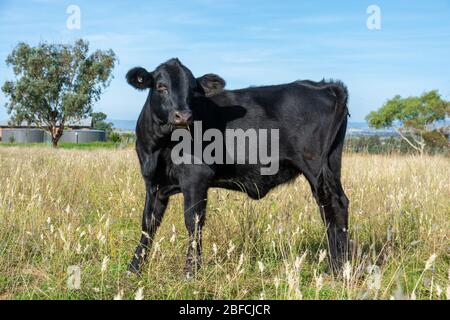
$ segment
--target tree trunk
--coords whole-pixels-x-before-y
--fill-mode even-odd
[[[405,136],[402,132],[401,129],[393,127],[393,128],[400,136],[403,140],[404,140],[415,150],[422,156],[424,153],[425,148],[426,144],[425,143],[414,138],[413,133],[411,136],[413,141],[412,141]]]
[[[63,125],[58,125],[60,126],[54,126],[50,128],[49,129],[51,137],[52,143],[53,148],[58,148],[58,143],[63,133]]]

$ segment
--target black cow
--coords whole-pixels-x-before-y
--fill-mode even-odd
[[[142,235],[129,269],[134,272],[138,272],[147,255],[156,231],[162,220],[170,196],[181,192],[184,197],[184,217],[189,236],[185,271],[188,276],[196,272],[201,262],[201,250],[202,228],[204,224],[208,188],[217,187],[246,192],[251,198],[260,199],[276,186],[291,181],[302,173],[308,181],[326,224],[331,265],[336,271],[347,258],[348,238],[348,201],[341,184],[341,158],[348,116],[347,101],[348,94],[345,85],[338,81],[296,81],[288,84],[232,90],[224,90],[225,81],[213,73],[197,78],[177,59],[171,59],[150,72],[140,67],[132,69],[126,75],[128,83],[137,89],[150,91],[138,120],[136,130],[136,149],[146,187],[146,197],[142,223]],[[171,134],[175,128],[192,129],[192,121],[202,121],[203,129],[215,128],[223,132],[227,129],[279,129],[279,171],[272,175],[261,175],[262,164],[175,164],[171,157],[171,151],[177,142],[172,141]]]

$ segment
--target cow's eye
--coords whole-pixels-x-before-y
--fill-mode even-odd
[[[156,87],[157,91],[161,93],[167,93],[168,91],[167,86],[161,83],[158,83]]]

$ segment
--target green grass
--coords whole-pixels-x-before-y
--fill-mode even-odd
[[[449,254],[450,191],[449,159],[443,157],[393,156],[345,154],[343,166],[343,183],[350,200],[350,234],[353,244],[353,260],[338,278],[330,274],[324,254],[327,249],[324,228],[308,185],[303,178],[274,190],[262,201],[254,201],[239,193],[216,189],[210,190],[206,225],[204,231],[204,265],[195,279],[186,280],[182,272],[187,242],[182,209],[182,198],[179,194],[171,199],[167,212],[141,276],[128,276],[125,271],[140,236],[140,224],[144,198],[144,187],[135,153],[132,149],[116,150],[103,148],[92,150],[11,147],[0,149],[0,299],[111,299],[118,294],[124,299],[133,299],[141,287],[145,299],[389,299],[393,298],[444,299],[450,296],[450,263]],[[79,290],[70,290],[67,285],[69,265],[81,267],[81,286]]]

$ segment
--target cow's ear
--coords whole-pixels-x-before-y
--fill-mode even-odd
[[[151,73],[150,73],[145,69],[141,67],[137,67],[128,71],[128,72],[126,76],[127,81],[130,85],[139,90],[144,90],[152,87],[153,82],[153,78]]]
[[[198,84],[201,88],[206,96],[212,96],[218,94],[224,90],[226,83],[221,77],[215,74],[207,74],[199,78],[197,78],[197,82]]]

